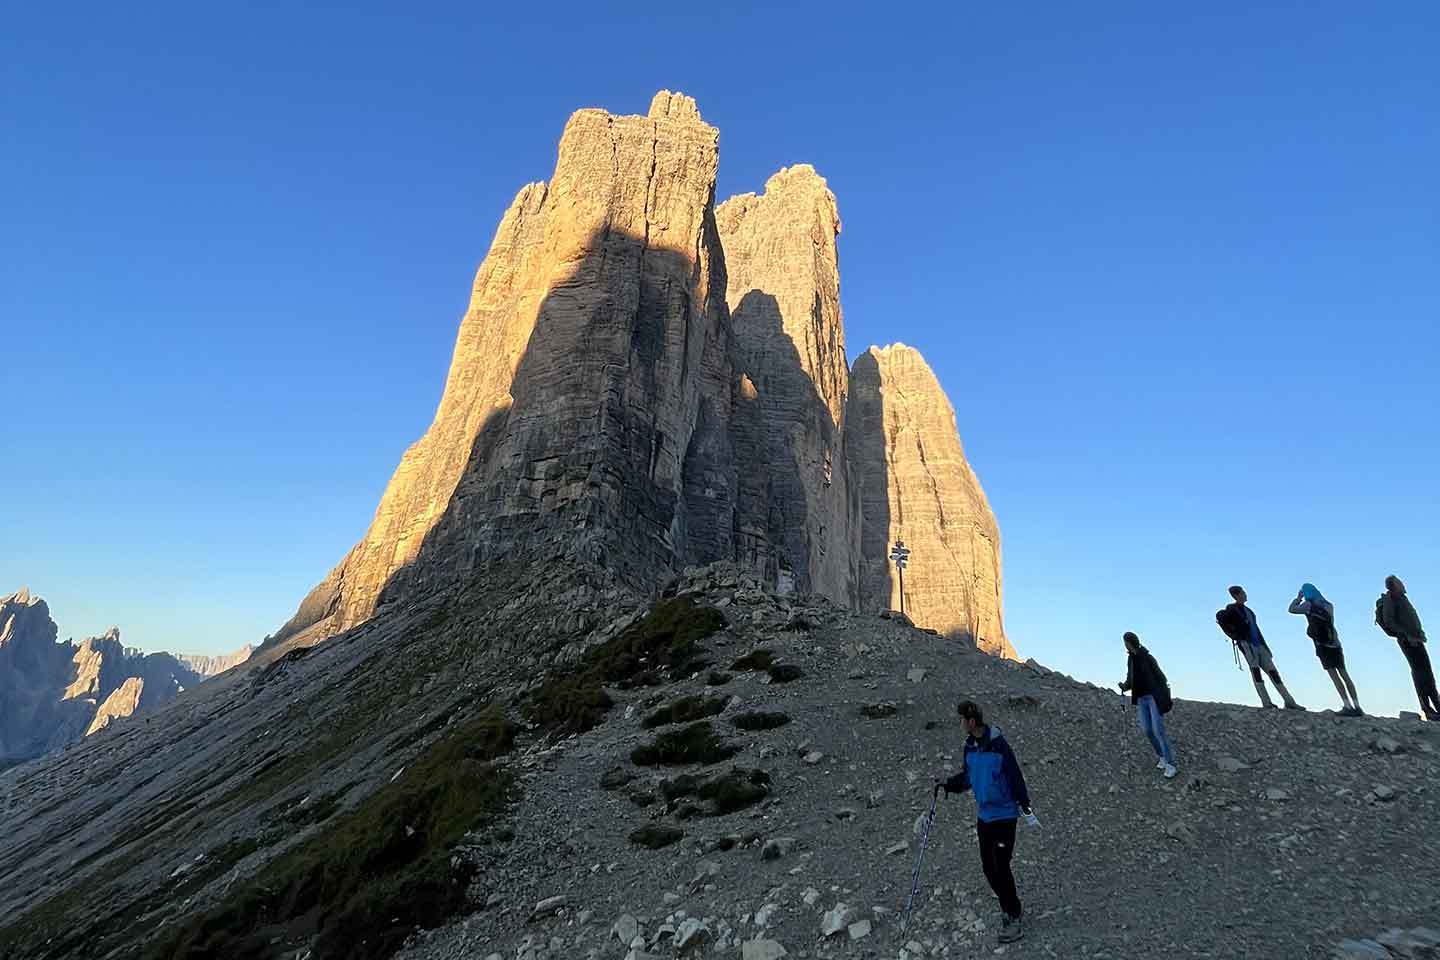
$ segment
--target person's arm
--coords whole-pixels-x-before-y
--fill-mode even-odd
[[[1311,602],[1298,595],[1290,604],[1287,611],[1292,614],[1303,615],[1309,614],[1311,610]]]
[[[1119,684],[1119,688],[1122,693],[1129,691],[1133,688],[1134,678],[1134,656],[1128,658],[1127,663],[1127,672],[1126,679]]]
[[[947,794],[954,793],[962,793],[970,789],[971,785],[968,776],[968,770],[962,753],[961,769],[942,784]]]
[[[1014,754],[1007,741],[1002,741],[1002,767],[1008,783],[1012,797],[1016,800],[1022,810],[1029,813],[1031,805],[1027,785],[1022,771]]]

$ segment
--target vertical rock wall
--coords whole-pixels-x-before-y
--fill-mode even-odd
[[[824,179],[809,165],[796,165],[771,176],[762,195],[743,194],[720,204],[716,213],[726,263],[728,303],[734,331],[736,368],[742,377],[737,393],[733,436],[738,476],[735,559],[761,572],[768,581],[827,596],[839,604],[854,606],[858,600],[858,498],[853,498],[843,451],[848,384],[836,243],[840,225],[836,202]]]
[[[957,637],[971,637],[987,652],[1014,658],[1015,652],[1005,635],[1002,621],[1000,541],[996,521],[976,475],[964,457],[954,411],[938,381],[918,351],[899,343],[881,349],[873,347],[857,358],[851,373],[849,454],[852,477],[862,488],[862,605],[868,609],[899,608],[899,584],[888,549],[899,538],[913,551],[905,575],[905,610],[917,624]]]

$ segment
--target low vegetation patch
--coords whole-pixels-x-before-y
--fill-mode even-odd
[[[769,668],[769,675],[773,683],[787,683],[799,679],[804,675],[803,671],[799,666],[792,664],[775,664]]]
[[[698,605],[688,597],[665,600],[655,605],[646,616],[609,641],[587,652],[578,664],[563,677],[548,678],[531,696],[524,710],[528,718],[559,735],[583,733],[599,725],[614,702],[603,690],[607,684],[623,689],[659,685],[667,678],[685,675],[703,666],[699,643],[726,625],[723,616],[715,608]]]
[[[737,672],[754,671],[767,671],[775,662],[775,656],[773,652],[763,649],[757,649],[735,661],[730,669]]]
[[[450,847],[464,834],[496,816],[506,805],[513,782],[510,773],[492,763],[512,747],[515,728],[493,707],[459,724],[407,767],[405,773],[307,841],[266,866],[214,908],[192,918],[147,951],[148,958],[194,959],[221,956],[243,960],[271,960],[308,945],[312,960],[377,960],[393,953],[416,927],[433,927],[463,906],[470,870],[451,867]]]
[[[633,844],[654,850],[676,843],[683,838],[684,834],[683,830],[672,826],[660,824],[649,824],[631,832],[628,836],[629,841]]]
[[[701,721],[677,730],[660,734],[652,743],[636,748],[631,755],[632,762],[639,766],[682,765],[718,763],[734,755],[739,749],[723,741],[715,732],[709,721]]]
[[[788,724],[791,718],[786,713],[775,711],[751,711],[738,714],[731,719],[731,723],[741,730],[752,731],[760,731],[774,729]]]
[[[620,766],[611,768],[602,775],[599,784],[602,790],[611,791],[620,789],[638,777],[636,773]]]
[[[721,686],[730,683],[733,677],[730,673],[719,671],[711,671],[707,677],[707,685],[712,686]]]
[[[718,816],[739,811],[755,804],[770,794],[771,776],[764,771],[737,767],[721,775],[706,779],[693,775],[683,775],[660,783],[660,789],[670,807],[674,808],[678,820],[697,816]],[[677,800],[695,798],[706,802],[709,806],[698,806],[690,802],[676,808]]]
[[[642,724],[646,729],[676,723],[687,723],[717,715],[723,712],[730,698],[726,696],[712,697],[688,696],[677,700],[654,712],[644,720]]]
[[[882,719],[897,716],[898,708],[894,702],[883,701],[862,706],[859,711],[861,716],[867,719]]]

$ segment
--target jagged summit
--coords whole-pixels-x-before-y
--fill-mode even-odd
[[[653,97],[647,116],[651,118],[661,118],[677,120],[693,120],[699,122],[704,122],[695,99],[682,93],[662,89]]]
[[[809,163],[784,167],[767,180],[764,191],[715,203],[718,131],[704,122],[692,97],[661,90],[644,117],[580,109],[565,124],[552,177],[523,187],[505,214],[475,278],[436,418],[401,460],[364,537],[305,599],[271,644],[304,644],[364,623],[384,604],[404,604],[471,584],[497,561],[557,559],[594,567],[621,588],[646,594],[685,565],[735,559],[783,592],[817,592],[851,608],[899,600],[878,586],[889,547],[860,528],[885,532],[898,508],[888,462],[857,460],[852,391],[839,295],[839,207],[824,178]],[[942,587],[930,606],[915,606],[949,634],[969,623],[999,649],[998,570],[985,579],[986,613],[969,608],[978,587],[941,584],[963,566],[950,562],[913,581]],[[955,516],[987,512],[972,525],[978,537],[994,532],[983,497],[948,509]],[[961,525],[947,532],[950,553],[963,549]],[[987,546],[971,551],[998,562],[998,553]],[[879,513],[862,518],[862,501]]]

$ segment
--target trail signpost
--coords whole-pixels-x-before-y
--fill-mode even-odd
[[[904,615],[905,607],[904,582],[904,570],[908,563],[908,558],[911,552],[904,544],[903,540],[897,539],[889,556],[896,566],[899,577],[900,605],[900,613]]]

